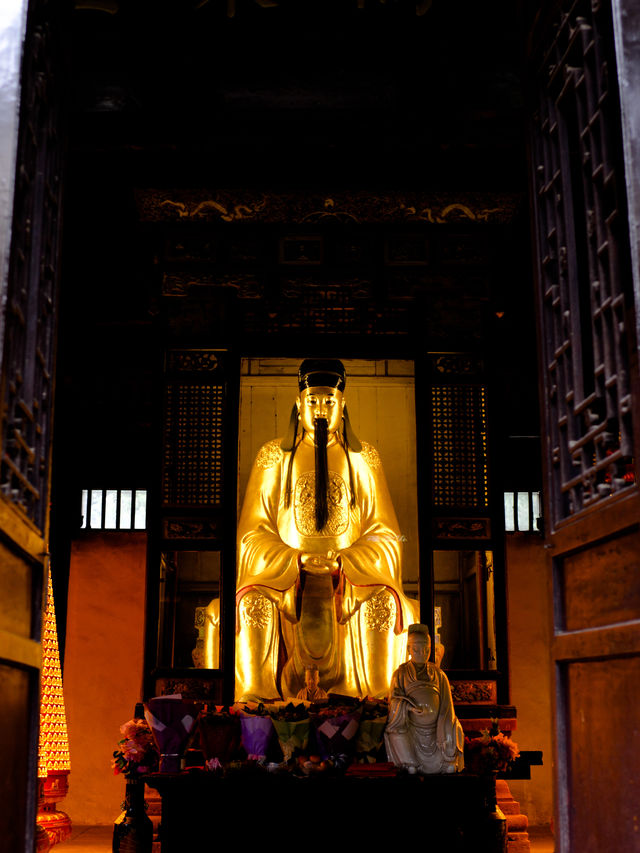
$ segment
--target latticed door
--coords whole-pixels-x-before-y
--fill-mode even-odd
[[[637,802],[635,783],[640,736],[629,723],[637,714],[640,667],[639,499],[637,477],[638,426],[636,313],[631,270],[625,178],[631,181],[630,162],[624,164],[612,9],[609,2],[579,0],[555,5],[533,32],[531,62],[533,90],[532,181],[535,206],[536,256],[544,414],[548,543],[553,563],[558,831],[559,850],[639,850],[638,838],[630,822],[610,820],[611,812],[630,815]],[[627,732],[620,750],[619,731]],[[614,1],[614,17],[621,11]]]
[[[151,576],[147,644],[147,694],[152,695],[177,689],[219,702],[233,700],[234,674],[235,519],[237,479],[237,407],[239,376],[237,358],[226,349],[173,348],[165,353],[161,482],[160,495],[160,529],[150,556]]]
[[[3,722],[0,733],[0,776],[5,780],[0,821],[1,849],[14,853],[33,850],[36,826],[38,726],[40,694],[43,581],[47,551],[56,292],[61,214],[61,181],[59,23],[60,7],[42,0],[29,3],[21,78],[21,98],[9,273],[2,299],[0,328],[2,417],[0,439],[0,682],[3,700]],[[12,84],[13,72],[9,73],[10,55],[20,56],[19,32],[7,27],[11,13],[20,5],[13,3],[3,19],[3,76],[3,105],[0,111],[4,134],[13,125],[6,112],[16,109]],[[2,163],[2,181],[9,185],[14,177]]]

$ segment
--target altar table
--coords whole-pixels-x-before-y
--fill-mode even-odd
[[[160,835],[162,853],[191,853],[213,850],[224,842],[226,847],[269,850],[294,845],[298,848],[324,846],[342,851],[351,846],[359,850],[406,850],[410,853],[431,850],[447,853],[506,853],[506,823],[501,812],[495,811],[491,799],[491,780],[464,774],[441,776],[404,776],[368,778],[319,774],[306,778],[295,777],[290,774],[246,773],[239,772],[221,777],[200,770],[177,774],[148,774],[145,782],[160,793],[162,800]]]

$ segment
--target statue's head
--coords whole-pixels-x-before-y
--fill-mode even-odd
[[[348,450],[360,453],[363,447],[351,427],[343,394],[346,383],[346,372],[343,363],[336,359],[305,359],[300,366],[298,374],[298,384],[299,394],[292,410],[288,431],[280,443],[281,450],[292,453],[288,462],[285,486],[285,506],[290,506],[293,458],[304,437],[308,435],[315,447],[315,509],[316,531],[322,531],[328,519],[329,478],[327,452],[330,438],[337,434],[338,442],[344,449],[347,460],[351,493],[351,505],[355,507],[355,495],[353,475]]]
[[[420,665],[426,663],[429,658],[431,647],[431,641],[428,626],[418,623],[408,626],[407,651],[413,662]]]
[[[343,392],[346,382],[346,373],[341,361],[333,359],[307,359],[300,365],[298,377],[299,394],[296,403],[302,427],[311,437],[315,436],[316,427],[318,420],[325,420],[329,437],[341,427],[345,402]]]

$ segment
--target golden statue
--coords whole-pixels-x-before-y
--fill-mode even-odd
[[[385,734],[385,744],[388,757],[397,766],[403,767],[411,773],[436,774],[453,773],[464,768],[464,737],[462,728],[455,715],[448,678],[437,665],[429,662],[430,648],[430,638],[427,626],[419,624],[409,626],[407,649],[411,659],[400,666],[393,676],[389,701],[389,714]]]
[[[321,689],[354,696],[379,696],[387,694],[391,674],[405,655],[407,625],[416,620],[417,603],[403,596],[401,574],[401,537],[377,450],[356,438],[349,422],[343,394],[346,380],[344,366],[338,360],[306,359],[298,372],[299,393],[286,437],[266,443],[258,453],[250,475],[238,527],[236,699],[294,698],[305,684],[305,667],[317,667]]]

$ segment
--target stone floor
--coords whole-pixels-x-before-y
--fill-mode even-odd
[[[112,831],[112,826],[75,826],[70,838],[53,849],[58,850],[62,853],[101,853],[111,853]],[[531,847],[531,853],[554,853],[554,844],[553,837],[548,827],[530,827],[529,832]]]

